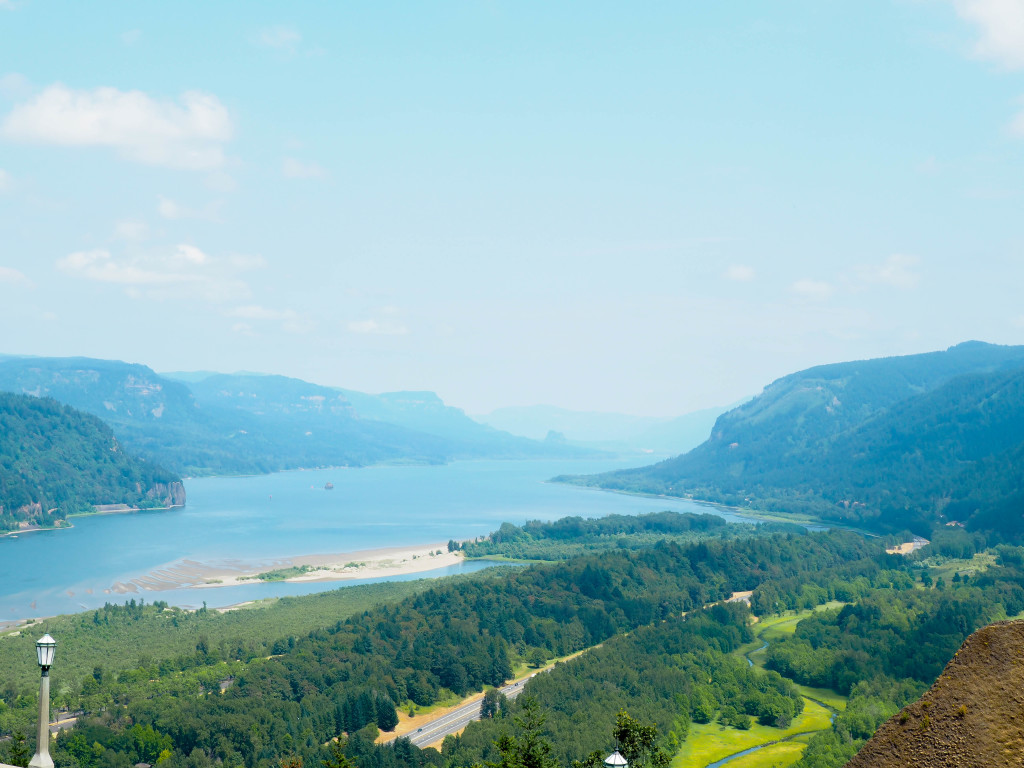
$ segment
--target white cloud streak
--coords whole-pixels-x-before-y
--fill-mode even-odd
[[[262,30],[256,38],[256,42],[262,46],[288,52],[294,52],[296,48],[303,38],[297,30],[292,27],[286,26],[276,26]]]
[[[383,320],[367,319],[365,320],[355,321],[348,323],[348,328],[351,332],[359,334],[394,335],[404,335],[409,332],[406,326],[398,322],[391,320]]]
[[[285,177],[290,178],[318,178],[326,176],[326,170],[318,165],[311,163],[304,163],[294,158],[284,158],[282,165],[282,172]]]
[[[117,262],[107,249],[94,249],[87,251],[74,252],[56,262],[58,268],[64,272],[98,282],[114,283],[139,286],[144,285],[197,281],[197,275],[147,269],[135,264]]]
[[[823,301],[829,298],[834,292],[834,287],[829,283],[806,278],[799,280],[792,284],[791,290],[798,295],[806,299],[817,301]]]
[[[30,282],[26,275],[18,270],[8,267],[0,266],[0,283],[27,284]]]
[[[249,286],[237,276],[245,267],[239,265],[233,257],[214,259],[197,247],[190,244],[179,244],[171,248],[164,248],[130,256],[116,256],[104,248],[73,252],[56,262],[60,271],[77,278],[89,281],[123,286],[130,297],[160,300],[171,299],[196,299],[213,303],[243,300],[251,294]]]
[[[741,265],[731,265],[724,274],[725,279],[740,282],[749,282],[755,279],[756,275],[755,270],[749,266]]]
[[[880,284],[903,289],[910,289],[916,287],[920,279],[920,275],[914,268],[919,265],[920,260],[917,256],[902,254],[893,254],[881,265],[866,267],[862,267],[858,272],[860,278],[864,281],[869,283]]]
[[[200,209],[195,209],[184,206],[169,198],[158,196],[157,211],[161,217],[170,220],[196,219],[216,222],[220,221],[219,212],[223,202],[219,200],[210,203]]]
[[[1009,130],[1012,135],[1019,138],[1024,138],[1024,110],[1022,110],[1014,117],[1009,126]]]
[[[221,167],[225,162],[223,146],[232,136],[232,123],[226,107],[213,95],[197,91],[184,92],[178,102],[156,100],[141,91],[126,91],[105,87],[88,90],[72,90],[59,83],[48,87],[33,98],[14,107],[0,126],[0,135],[16,142],[78,147],[111,147],[130,160],[150,165],[195,170],[209,170]]]
[[[310,317],[290,309],[280,310],[269,308],[259,305],[243,305],[223,312],[226,317],[235,318],[241,321],[264,321],[279,322],[282,330],[291,333],[305,333],[315,328],[316,324]],[[254,333],[251,323],[239,322],[234,324],[232,329],[250,336]]]
[[[129,241],[141,241],[147,239],[149,235],[149,228],[145,221],[129,219],[127,219],[116,222],[114,235],[115,239]]]
[[[959,16],[978,27],[980,35],[974,46],[974,56],[993,61],[1008,69],[1017,69],[1024,68],[1024,0],[953,0],[953,4]]]

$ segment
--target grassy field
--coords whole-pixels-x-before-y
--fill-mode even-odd
[[[922,561],[922,564],[928,566],[930,574],[936,582],[941,576],[947,585],[952,583],[953,576],[957,573],[973,576],[988,569],[996,563],[996,556],[990,549],[976,554],[972,558],[964,559],[945,558],[940,556],[935,556]]]
[[[793,764],[801,757],[806,745],[802,741],[793,740],[771,745],[750,754],[738,758],[728,763],[729,768],[785,768]]]
[[[793,634],[799,621],[812,614],[811,609],[801,612],[778,616],[769,617],[759,622],[755,628],[756,640],[740,649],[758,668],[763,669],[768,649],[761,648],[765,640],[771,642],[778,638]],[[837,711],[845,710],[847,698],[829,689],[815,688],[794,683],[795,687],[804,697],[821,703]],[[845,603],[833,601],[816,607],[813,611],[819,611],[841,607]]]
[[[788,738],[800,734],[810,734],[830,727],[832,712],[845,710],[847,698],[827,689],[820,689],[794,684],[806,702],[804,712],[785,730],[757,725],[746,731],[721,726],[717,723],[691,725],[689,736],[680,751],[672,761],[672,768],[702,768],[720,759],[757,746],[785,739],[789,739],[728,762],[729,768],[783,768],[796,762],[806,746],[806,737]],[[793,634],[799,621],[811,615],[813,611],[808,610],[767,617],[754,626],[755,640],[739,648],[734,654],[750,659],[759,669],[764,669],[766,650],[762,645]],[[830,602],[813,609],[819,611],[840,607],[842,602]]]
[[[691,725],[688,737],[682,748],[672,761],[671,768],[702,768],[718,760],[744,750],[799,734],[816,732],[830,727],[831,711],[806,698],[804,712],[794,720],[790,727],[784,730],[767,726],[755,725],[746,731],[722,726],[717,723]],[[789,751],[793,759],[782,765],[789,765],[797,759],[805,744],[801,743],[799,747]],[[761,763],[750,763],[750,765],[762,765]],[[770,761],[764,765],[773,765]]]

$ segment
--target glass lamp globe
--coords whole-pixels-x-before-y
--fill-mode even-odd
[[[54,658],[56,642],[48,633],[38,640],[36,644],[37,654],[38,665],[45,670],[51,666]]]

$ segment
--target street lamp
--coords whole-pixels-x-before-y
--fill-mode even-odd
[[[29,763],[29,768],[53,768],[54,764],[49,754],[49,670],[54,658],[56,641],[47,633],[37,641],[36,646],[38,663],[41,669],[41,676],[39,702],[39,721],[36,753]]]

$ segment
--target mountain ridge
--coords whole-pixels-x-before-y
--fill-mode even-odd
[[[558,479],[609,489],[667,494],[777,511],[796,512],[888,530],[907,528],[925,534],[936,524],[965,523],[976,528],[1000,527],[1013,535],[1024,533],[1024,522],[1015,506],[1024,504],[1024,424],[1024,347],[1000,347],[969,341],[943,352],[818,366],[773,381],[757,398],[720,416],[708,440],[690,452],[650,466],[593,476]],[[1012,520],[1004,520],[1007,507],[1013,507]],[[1000,487],[1002,496],[987,486]]]
[[[527,458],[596,455],[595,451],[516,437],[473,422],[460,410],[446,406],[435,394],[397,393],[375,396],[323,386],[283,376],[244,374],[216,374],[199,378],[182,371],[167,379],[144,365],[84,358],[10,358],[0,359],[0,390],[55,398],[107,421],[129,448],[148,459],[186,475],[264,473],[278,470],[323,466],[359,466],[393,461],[436,464],[462,458]],[[346,391],[385,412],[384,419],[366,418],[349,403]]]

